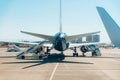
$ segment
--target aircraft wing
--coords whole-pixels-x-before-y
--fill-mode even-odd
[[[8,43],[19,44],[26,44],[33,45],[37,45],[38,43],[26,42],[14,41],[0,41],[0,42],[4,43]]]
[[[78,47],[91,45],[99,45],[97,46],[102,45],[106,44],[105,43],[95,42],[91,42],[93,43],[70,43],[70,44],[69,48]]]
[[[76,35],[69,36],[66,38],[67,42],[69,42],[73,40],[78,40],[80,38],[88,36],[93,34],[100,33],[100,31],[96,32],[88,33]]]
[[[24,31],[20,31],[23,33],[34,36],[45,39],[50,41],[54,41],[55,37],[53,36],[41,34],[33,33]]]
[[[43,42],[42,40],[40,43],[30,42],[25,42],[13,41],[0,41],[0,42],[4,43],[17,44],[23,44],[34,45],[35,46],[40,45],[46,47],[52,48],[53,44],[52,44],[48,42],[43,44],[39,44]]]

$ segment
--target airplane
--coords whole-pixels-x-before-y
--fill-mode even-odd
[[[96,7],[101,19],[102,19],[102,21],[107,32],[109,37],[112,42],[116,47],[120,47],[120,40],[118,36],[116,35],[120,35],[120,27],[118,25],[113,19],[107,12],[104,8],[100,7]]]
[[[67,36],[67,34],[62,31],[62,19],[61,4],[61,0],[60,1],[60,16],[59,14],[60,18],[59,16],[60,19],[59,32],[55,34],[55,36],[48,35],[36,33],[31,32],[21,31],[23,33],[34,36],[36,37],[45,39],[47,41],[43,41],[41,44],[40,42],[38,46],[46,43],[46,42],[51,44],[46,46],[47,48],[47,52],[46,50],[45,54],[49,54],[48,50],[49,51],[52,49],[54,49],[61,52],[62,56],[63,55],[65,54],[63,52],[68,49],[72,49],[74,51],[73,56],[78,56],[78,54],[76,48],[81,46],[81,50],[83,53],[83,57],[84,55],[84,53],[88,51],[89,51],[87,46],[89,45],[89,47],[91,47],[93,54],[93,55],[97,55],[97,51],[95,50],[98,49],[94,46],[99,43],[87,43],[75,44],[69,43],[73,40],[76,40],[82,37],[84,37],[98,33],[100,33],[100,31],[88,33],[75,35]],[[21,53],[16,56],[18,57],[23,54],[25,53]],[[28,49],[28,52],[30,49],[32,48]],[[49,48],[51,49],[48,49]]]
[[[22,50],[17,46],[14,44],[8,44],[7,51],[8,52],[18,52]]]
[[[5,41],[0,41],[1,45],[2,46],[6,46],[7,48],[6,52],[20,52],[22,50],[15,44],[18,42],[8,41],[3,40]],[[20,44],[21,44],[21,43],[20,42]]]

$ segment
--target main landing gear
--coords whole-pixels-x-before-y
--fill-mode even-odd
[[[49,58],[50,55],[50,50],[48,46],[47,49],[45,53]]]
[[[82,56],[85,57],[85,53],[83,51]]]
[[[78,56],[78,54],[75,46],[73,50],[74,51],[73,56]]]

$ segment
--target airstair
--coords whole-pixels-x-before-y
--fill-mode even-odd
[[[32,53],[36,53],[35,52],[38,47],[43,45],[46,41],[44,41],[40,42],[38,45],[34,45],[30,47],[26,50],[19,53],[16,58],[19,59],[25,59],[25,55],[29,53],[34,54]]]

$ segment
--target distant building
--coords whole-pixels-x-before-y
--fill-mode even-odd
[[[82,38],[81,38],[77,40],[72,40],[71,43],[82,43]]]
[[[86,37],[80,38],[77,40],[72,40],[71,43],[79,43],[92,42],[100,42],[100,35],[96,34],[97,35],[91,35]]]
[[[71,43],[76,43],[76,40],[72,40]]]
[[[86,42],[92,42],[93,40],[92,39],[92,35],[86,37]]]
[[[77,43],[82,43],[82,41],[83,43],[82,38],[81,38],[77,40]]]
[[[93,35],[93,42],[100,42],[100,35]]]
[[[86,37],[86,42],[100,42],[100,35],[96,34],[97,35],[91,35]]]

